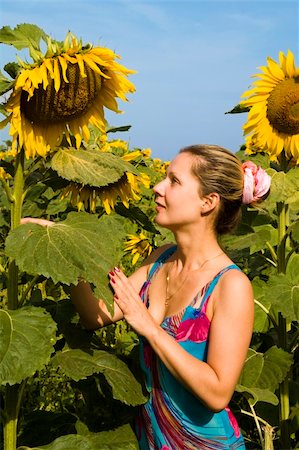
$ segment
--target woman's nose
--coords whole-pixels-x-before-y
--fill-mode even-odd
[[[162,180],[153,187],[153,192],[157,195],[163,195],[163,181],[165,180]]]

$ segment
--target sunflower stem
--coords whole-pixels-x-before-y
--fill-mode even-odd
[[[20,222],[22,210],[23,195],[24,183],[24,153],[22,150],[17,156],[15,173],[14,180],[13,201],[11,207],[11,231],[18,226]],[[16,264],[14,259],[10,259],[8,269],[8,283],[7,287],[8,303],[8,309],[14,310],[18,308],[18,268]]]
[[[5,408],[4,419],[5,423],[4,428],[4,450],[16,450],[17,446],[17,424],[21,401],[25,385],[24,381],[21,385],[18,384],[10,386],[8,384],[5,389]]]
[[[289,413],[290,415],[289,392],[289,377],[287,376],[282,382],[279,387],[279,394],[280,400],[279,409],[280,431],[280,439],[282,448],[290,448]],[[286,254],[286,245],[288,214],[288,204],[281,202],[277,202],[278,228],[278,241],[277,256],[278,260],[277,271],[279,273],[286,273],[286,267],[287,263]],[[286,320],[282,315],[280,311],[278,314],[278,341],[279,345],[283,350],[288,351],[287,338],[287,331],[289,327]]]
[[[5,401],[4,424],[4,450],[15,450],[17,446],[17,427],[20,404],[23,388],[19,385],[8,386],[5,388]],[[22,211],[24,180],[24,152],[22,149],[21,152],[17,155],[14,180],[14,187],[12,197],[13,201],[11,205],[11,230],[17,227],[20,223]],[[9,310],[15,310],[19,308],[18,299],[18,267],[14,259],[10,259],[8,269],[7,294]]]

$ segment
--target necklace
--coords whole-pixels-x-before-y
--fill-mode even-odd
[[[165,307],[168,307],[170,301],[173,296],[181,290],[187,280],[188,277],[191,272],[197,271],[203,268],[205,264],[217,258],[223,254],[224,253],[222,250],[221,252],[214,256],[214,257],[206,259],[197,269],[195,269],[188,271],[183,281],[179,287],[171,294],[169,294],[169,287],[170,273],[172,269],[174,262],[173,260],[173,262],[168,272],[167,271],[166,282],[166,290],[165,303]]]

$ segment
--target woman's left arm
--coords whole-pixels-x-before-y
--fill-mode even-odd
[[[148,341],[155,352],[171,373],[177,379],[209,408],[213,411],[219,411],[226,407],[232,396],[243,366],[251,339],[253,324],[254,306],[252,288],[249,280],[241,271],[231,270],[222,276],[213,294],[213,300],[214,308],[209,335],[209,342],[207,362],[200,361],[185,350],[181,346],[175,339],[166,333],[154,319],[141,301],[139,296],[134,290],[123,273],[119,270],[111,283],[116,295],[115,301],[123,312],[124,317],[137,333],[143,335]]]

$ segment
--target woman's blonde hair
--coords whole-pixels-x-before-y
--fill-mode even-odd
[[[215,145],[191,145],[181,149],[179,153],[188,153],[195,156],[192,166],[193,174],[199,179],[201,195],[204,196],[214,192],[219,194],[220,198],[220,203],[214,225],[217,234],[224,234],[233,231],[237,226],[241,218],[241,210],[244,180],[244,176],[241,162],[233,153],[226,149]]]

